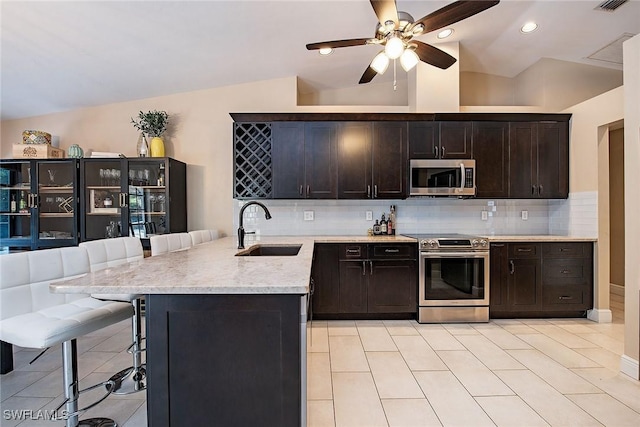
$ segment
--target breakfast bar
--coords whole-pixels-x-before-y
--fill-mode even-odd
[[[146,295],[146,342],[148,425],[153,427],[179,425],[261,425],[293,426],[306,425],[306,317],[314,239],[307,237],[275,238],[265,239],[239,252],[234,238],[227,237],[188,249],[152,257],[51,285],[52,292],[102,294],[133,293]]]

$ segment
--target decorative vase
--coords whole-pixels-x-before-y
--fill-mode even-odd
[[[68,157],[71,158],[82,158],[84,153],[83,152],[82,148],[78,145],[76,144],[72,144],[68,149]]]
[[[147,157],[148,155],[148,145],[146,137],[143,132],[141,133],[138,140],[137,147],[137,152],[139,156],[140,157]]]
[[[153,137],[150,144],[150,149],[151,157],[163,157],[165,156],[165,152],[164,143],[161,137]]]

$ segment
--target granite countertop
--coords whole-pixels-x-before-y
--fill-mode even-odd
[[[578,242],[593,242],[597,241],[597,238],[591,237],[567,236],[561,235],[485,235],[483,236],[493,242],[569,242],[573,241]]]

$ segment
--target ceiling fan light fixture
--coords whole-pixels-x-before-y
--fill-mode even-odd
[[[421,34],[424,30],[425,28],[423,24],[416,24],[411,30],[411,31],[414,36],[417,35]]]
[[[439,39],[443,39],[448,37],[452,35],[454,32],[454,30],[450,28],[448,28],[441,31],[437,34],[437,38]]]
[[[329,47],[324,47],[326,48],[320,48],[319,50],[319,54],[322,55],[328,55],[332,53],[333,52],[333,48]]]
[[[403,41],[397,36],[391,36],[387,41],[385,47],[385,52],[389,59],[396,59],[401,56],[405,49]]]
[[[385,50],[376,55],[370,65],[373,70],[377,73],[382,75],[387,70],[389,63],[389,57],[385,54]]]
[[[538,25],[534,22],[528,22],[521,27],[520,31],[525,34],[530,33],[534,31],[538,28]]]
[[[400,62],[403,69],[407,72],[414,68],[420,60],[418,56],[414,50],[410,49],[406,49],[403,53],[400,58]]]

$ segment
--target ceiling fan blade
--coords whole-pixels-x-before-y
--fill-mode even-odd
[[[369,83],[377,74],[377,73],[370,65],[365,71],[359,81],[359,84]]]
[[[337,48],[348,47],[352,46],[365,45],[369,38],[360,38],[358,39],[353,39],[330,41],[307,44],[306,47],[309,50],[317,50],[323,48]]]
[[[414,22],[411,28],[420,24],[424,25],[424,29],[423,33],[434,31],[443,28],[479,13],[498,4],[500,0],[485,1],[475,0],[469,1],[457,1],[446,6]]]
[[[422,61],[442,69],[447,69],[456,62],[457,59],[440,49],[428,44],[415,40],[410,43],[416,45],[416,53],[420,59]]]
[[[379,21],[384,28],[386,21],[391,21],[395,23],[394,29],[398,29],[399,23],[398,14],[395,0],[369,0]]]

